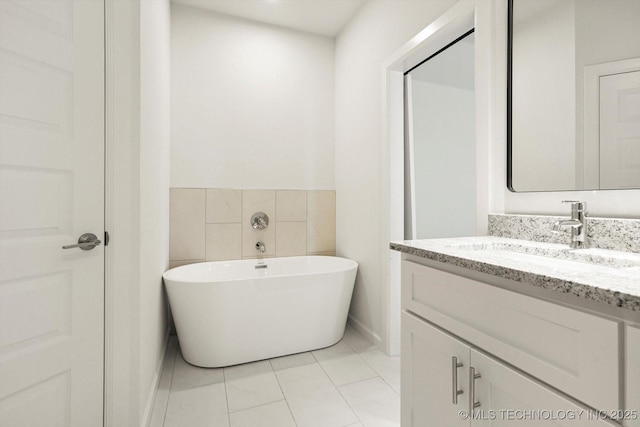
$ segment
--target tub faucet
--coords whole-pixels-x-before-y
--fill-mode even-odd
[[[266,252],[266,248],[264,243],[262,241],[258,241],[255,246],[256,250],[260,252],[260,254],[264,254]]]
[[[583,248],[587,248],[587,219],[586,202],[574,201],[563,201],[563,203],[571,203],[571,218],[567,220],[559,220],[554,223],[553,231],[557,233],[561,227],[570,227],[571,235],[570,246],[572,249]]]

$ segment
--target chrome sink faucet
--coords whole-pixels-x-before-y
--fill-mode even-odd
[[[587,247],[587,219],[586,202],[574,201],[567,200],[562,203],[571,203],[571,218],[567,220],[559,220],[554,223],[553,231],[558,233],[561,227],[570,227],[571,235],[570,246],[572,249],[585,248]]]

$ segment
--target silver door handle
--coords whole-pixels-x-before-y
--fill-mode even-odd
[[[463,367],[463,363],[458,361],[457,357],[453,356],[452,359],[452,380],[453,400],[453,404],[456,405],[458,404],[458,396],[463,394],[463,390],[458,390],[458,368]]]
[[[102,243],[97,237],[97,236],[92,233],[85,233],[80,236],[77,244],[67,245],[61,247],[64,249],[79,248],[83,250],[90,250],[98,246]]]
[[[473,417],[473,413],[474,409],[481,406],[480,402],[476,402],[475,397],[475,390],[476,392],[475,383],[475,379],[481,378],[481,374],[477,373],[474,367],[470,367],[469,388],[469,411],[470,417]]]

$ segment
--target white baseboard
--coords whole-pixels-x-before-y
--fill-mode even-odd
[[[163,338],[163,350],[159,360],[158,366],[153,378],[151,386],[149,390],[148,395],[143,414],[141,425],[142,427],[146,427],[149,425],[151,418],[161,376],[164,368],[165,358],[169,342],[170,332],[170,327],[168,327]]]
[[[383,345],[381,337],[362,324],[362,323],[350,315],[348,317],[347,323],[352,327],[363,335],[370,341],[380,349],[384,352]]]

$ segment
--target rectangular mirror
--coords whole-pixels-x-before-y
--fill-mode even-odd
[[[508,186],[511,191],[524,192],[640,188],[640,0],[508,0],[509,19],[508,98]]]

